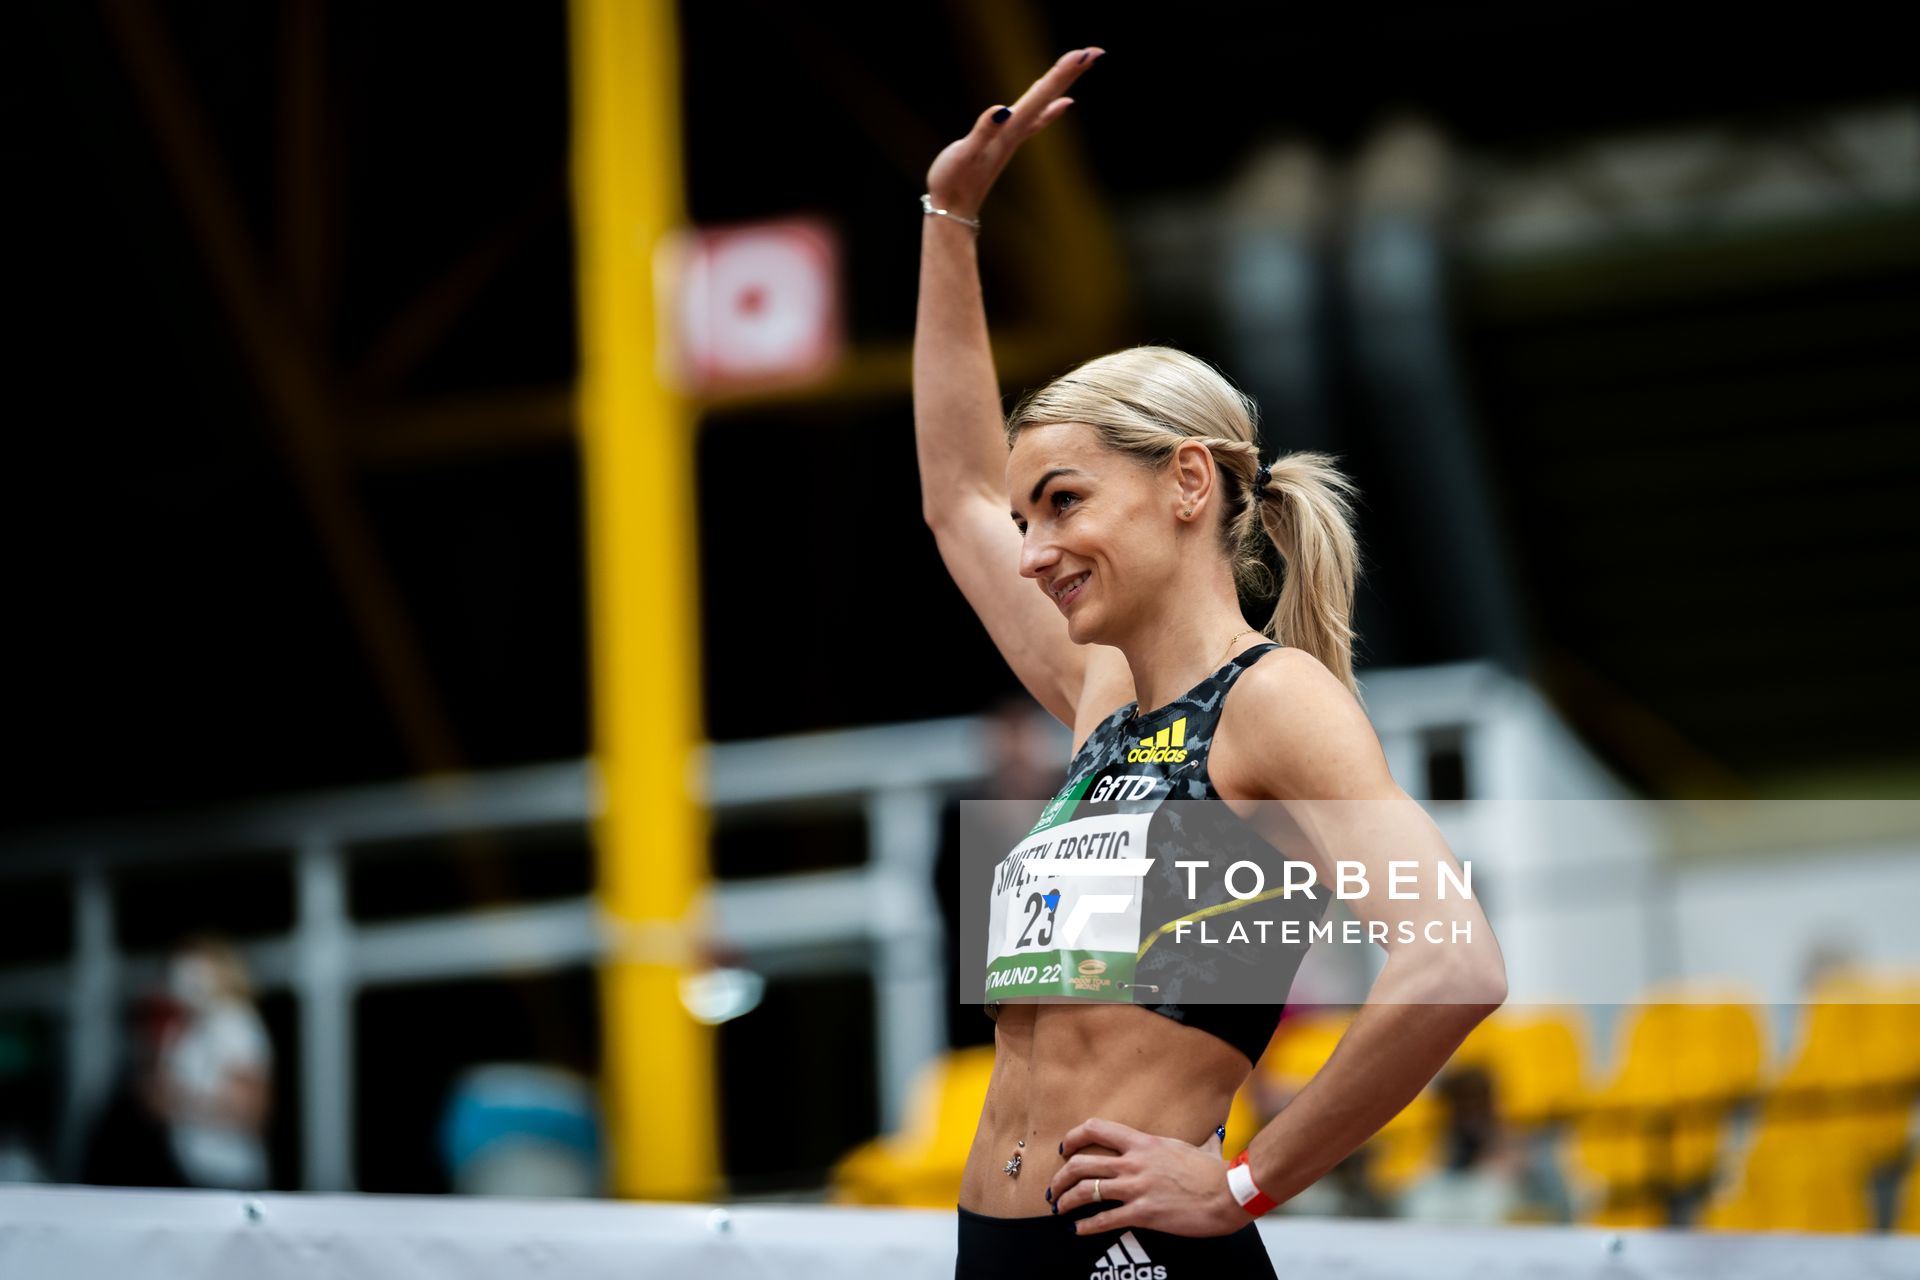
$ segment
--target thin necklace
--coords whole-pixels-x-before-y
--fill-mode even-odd
[[[1258,628],[1247,628],[1230,637],[1223,650],[1220,659],[1214,664],[1212,669],[1216,670],[1226,662],[1227,654],[1234,641],[1244,635],[1257,633]]]

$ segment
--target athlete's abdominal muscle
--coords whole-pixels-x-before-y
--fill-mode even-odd
[[[1057,1146],[1069,1129],[1095,1116],[1200,1146],[1227,1117],[1234,1094],[1250,1072],[1247,1059],[1224,1041],[1152,1011],[1131,1005],[1005,1002],[997,1015],[995,1060],[988,1093],[963,1179],[959,1204],[973,1212],[1002,1217],[1024,1217],[1051,1213],[1043,1191],[1063,1162]],[[1016,1151],[1022,1157],[1017,1177],[1003,1172]]]

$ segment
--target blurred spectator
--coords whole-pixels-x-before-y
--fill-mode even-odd
[[[441,1124],[441,1145],[452,1188],[457,1194],[529,1197],[586,1197],[601,1194],[603,1184],[601,1142],[592,1082],[564,1068],[522,1064],[491,1064],[470,1068],[455,1081]]]
[[[164,1048],[184,1019],[182,1007],[169,991],[155,991],[135,999],[130,1010],[126,1068],[89,1134],[78,1177],[84,1183],[114,1186],[175,1187],[190,1185],[173,1152],[161,1100],[160,1074]]]
[[[1523,1201],[1524,1151],[1517,1145],[1507,1141],[1501,1130],[1494,1107],[1491,1076],[1479,1068],[1468,1067],[1447,1071],[1437,1086],[1448,1113],[1442,1166],[1416,1183],[1401,1197],[1401,1215],[1418,1221],[1475,1224],[1499,1224],[1518,1218]]]
[[[1002,699],[989,713],[988,732],[991,772],[980,798],[1047,801],[1064,781],[1069,741],[1064,729],[1029,697],[1023,694]]]
[[[258,1189],[269,1185],[269,1168],[264,1133],[271,1092],[272,1046],[253,1003],[251,982],[243,961],[232,947],[211,937],[195,937],[180,945],[169,963],[168,992],[180,1015],[163,1039],[153,1082],[152,1107],[167,1125],[170,1148],[189,1186]]]

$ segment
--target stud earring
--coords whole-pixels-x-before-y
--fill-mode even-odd
[[[1187,508],[1183,510],[1183,517],[1190,517],[1192,513],[1192,508]]]

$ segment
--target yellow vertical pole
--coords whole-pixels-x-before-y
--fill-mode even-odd
[[[580,401],[591,615],[593,730],[605,806],[598,832],[598,895],[615,941],[602,969],[603,1081],[615,1195],[653,1199],[708,1200],[719,1191],[711,1029],[690,1017],[679,999],[679,979],[694,959],[678,940],[707,875],[707,818],[688,787],[690,757],[701,735],[697,592],[694,576],[694,411],[658,376],[654,252],[663,235],[684,224],[676,25],[674,0],[572,0],[573,154],[582,364]]]

